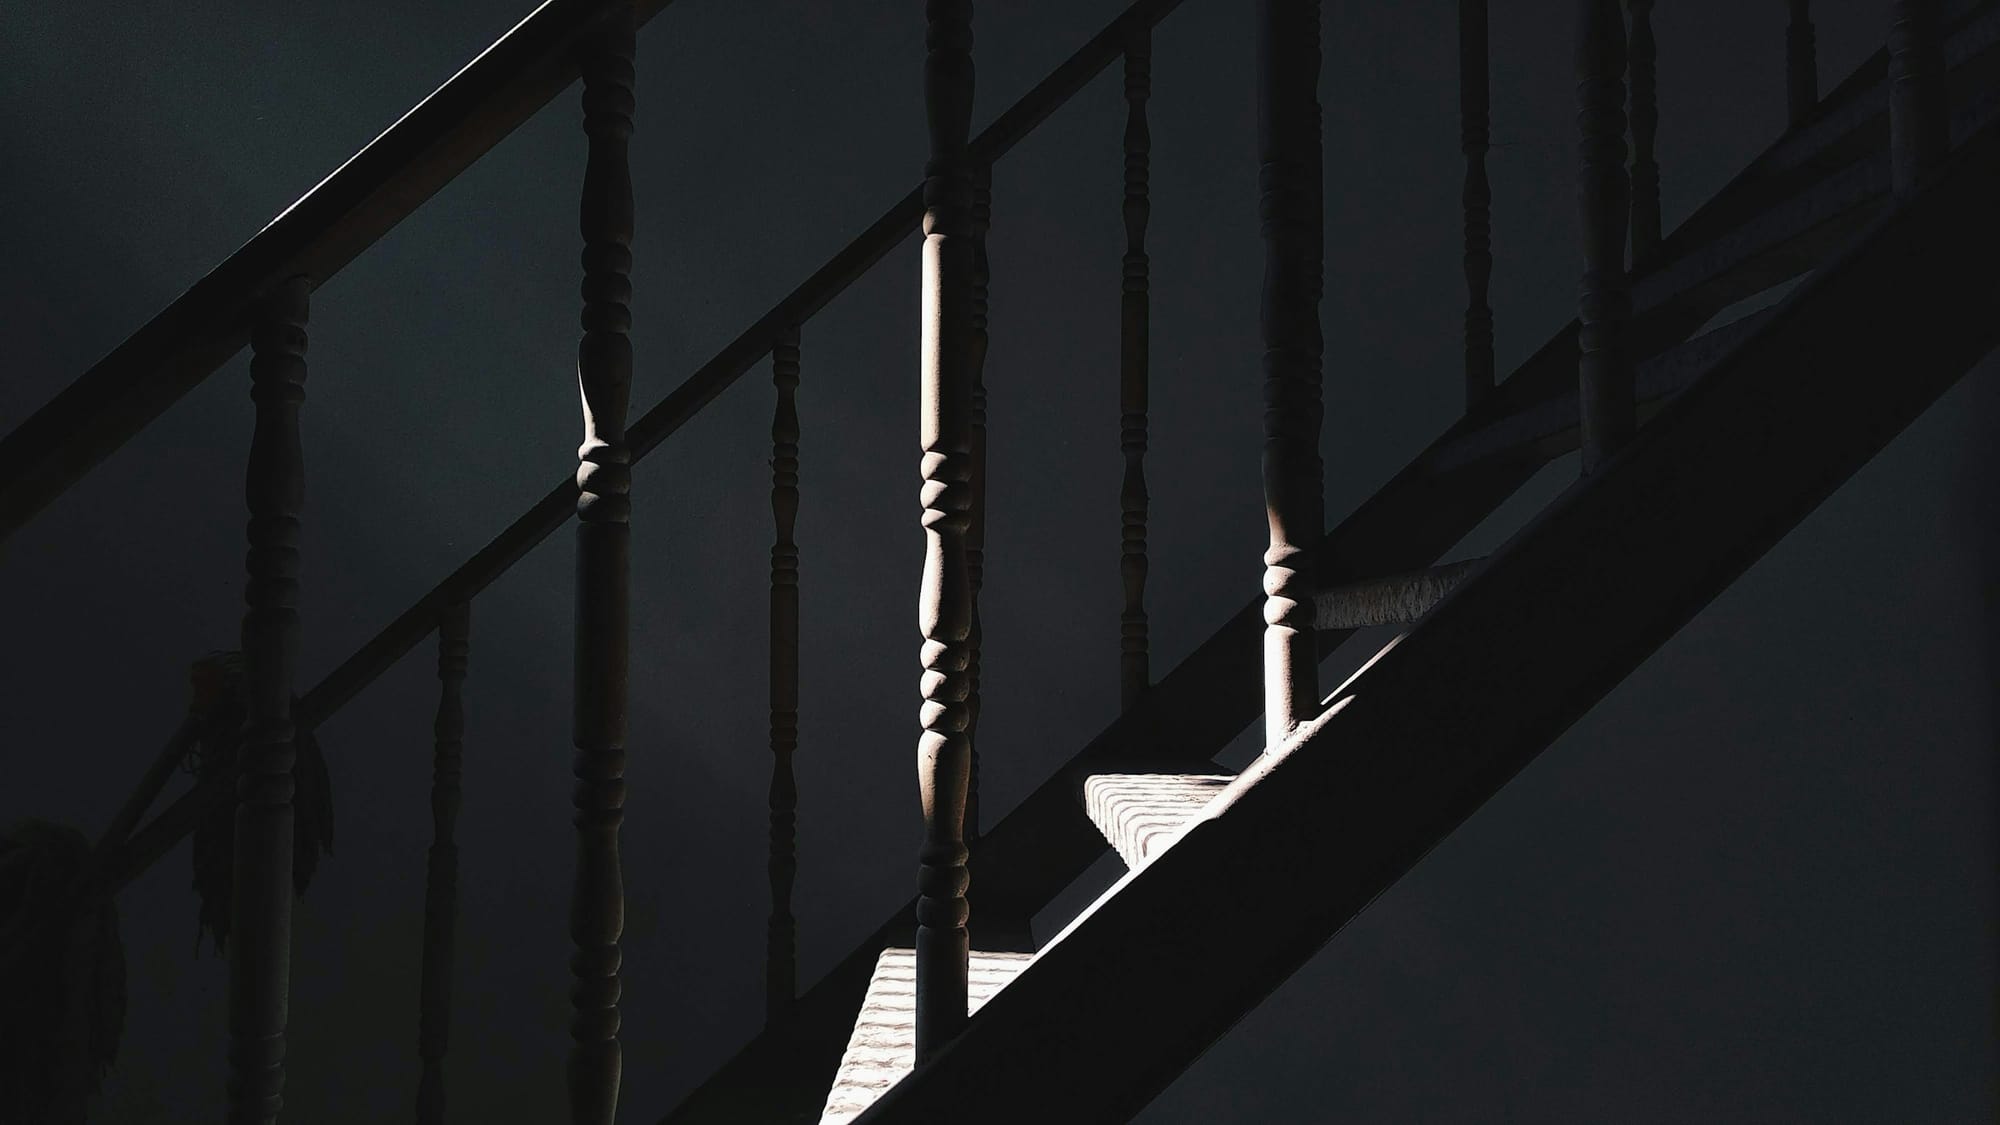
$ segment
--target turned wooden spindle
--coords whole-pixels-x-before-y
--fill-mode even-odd
[[[251,334],[251,370],[255,423],[246,477],[248,555],[242,645],[247,670],[248,716],[241,747],[234,834],[229,962],[229,1120],[235,1125],[275,1122],[283,1105],[293,889],[295,724],[292,713],[293,684],[300,632],[298,609],[300,519],[305,485],[299,419],[305,384],[309,281],[301,276],[280,282],[257,307]]]
[[[1485,161],[1490,145],[1489,100],[1489,24],[1487,0],[1459,0],[1459,37],[1461,144],[1466,166],[1462,195],[1464,238],[1463,266],[1469,300],[1464,320],[1465,384],[1467,410],[1478,406],[1492,390],[1495,382],[1494,317],[1488,301],[1493,260],[1491,249],[1491,192]]]
[[[772,423],[772,503],[775,531],[771,560],[769,615],[769,698],[772,777],[769,792],[769,852],[770,916],[767,928],[766,1021],[771,1024],[791,1009],[797,992],[797,926],[790,904],[797,871],[796,844],[797,790],[793,762],[799,735],[799,552],[793,536],[799,507],[799,419],[795,402],[800,372],[799,331],[794,325],[782,331],[773,346],[772,366],[776,397]]]
[[[1623,447],[1636,426],[1632,364],[1624,332],[1630,316],[1630,295],[1624,257],[1630,189],[1625,164],[1625,27],[1618,0],[1578,0],[1575,54],[1580,151],[1579,197],[1584,268],[1579,289],[1579,370],[1582,470],[1588,474]]]
[[[982,708],[981,679],[983,624],[978,605],[983,584],[986,531],[987,392],[983,372],[989,341],[988,323],[990,270],[986,242],[991,216],[991,164],[982,164],[974,170],[972,237],[975,244],[969,333],[971,377],[971,519],[967,534],[967,572],[972,598],[972,617],[968,635],[967,668],[966,731],[969,750],[965,835],[969,845],[980,836],[980,756],[978,726]]]
[[[1788,0],[1789,19],[1786,36],[1788,124],[1795,128],[1809,115],[1818,102],[1818,77],[1816,55],[1816,34],[1810,11],[1811,0]]]
[[[1891,166],[1894,196],[1900,200],[1910,195],[1941,164],[1949,148],[1949,129],[1942,33],[1937,0],[1894,0],[1888,40],[1888,56]]]
[[[971,340],[976,251],[973,214],[974,174],[966,152],[974,81],[970,0],[927,0],[925,96],[931,153],[924,183],[923,309],[921,351],[922,524],[927,541],[919,603],[923,700],[917,770],[925,827],[920,859],[915,946],[915,1040],[917,1061],[926,1061],[954,1037],[966,1022],[968,1001],[967,858],[964,829],[971,749],[967,734],[968,642],[975,604],[967,568],[967,538],[972,519]]]
[[[1306,554],[1322,535],[1321,391],[1323,340],[1318,311],[1323,282],[1321,124],[1317,85],[1320,63],[1320,17],[1318,0],[1260,0],[1258,26],[1258,109],[1262,235],[1265,251],[1262,310],[1265,438],[1261,470],[1271,538],[1264,559],[1264,669],[1267,748],[1276,748],[1300,722],[1316,713],[1319,701],[1313,584]]]
[[[634,107],[633,30],[630,8],[620,4],[615,18],[582,50],[583,106],[588,153],[580,211],[584,266],[582,328],[577,364],[585,433],[579,450],[574,711],[574,817],[578,846],[571,911],[573,1044],[567,1069],[571,1117],[575,1125],[611,1125],[615,1115],[621,1072],[619,1001],[624,898],[618,835],[623,815],[628,690],[630,458],[626,429],[632,362],[630,327],[633,201],[628,152]]]
[[[1655,0],[1626,0],[1630,21],[1629,59],[1630,79],[1630,123],[1633,151],[1630,173],[1631,191],[1631,258],[1636,264],[1652,253],[1661,241],[1662,229],[1660,190],[1660,172],[1655,153],[1658,118],[1657,83],[1657,47],[1650,19]]]
[[[1149,624],[1145,608],[1145,586],[1148,575],[1147,530],[1149,503],[1144,464],[1148,445],[1149,379],[1149,257],[1144,244],[1150,214],[1149,173],[1151,138],[1146,114],[1151,82],[1150,26],[1140,25],[1131,31],[1125,43],[1125,91],[1127,114],[1124,136],[1124,183],[1123,216],[1127,245],[1123,260],[1120,332],[1120,444],[1125,466],[1121,486],[1121,579],[1124,594],[1120,633],[1120,710],[1132,710],[1150,686]]]
[[[428,855],[420,987],[419,1050],[422,1067],[417,1096],[418,1125],[441,1125],[445,1117],[443,1061],[448,1047],[457,907],[458,851],[454,834],[460,808],[464,727],[462,689],[468,663],[470,606],[462,601],[446,609],[440,617],[437,671],[440,690],[434,725],[434,766],[431,796],[434,836]]]

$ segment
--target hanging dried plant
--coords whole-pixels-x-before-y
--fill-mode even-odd
[[[223,652],[208,655],[195,666],[195,711],[202,725],[189,765],[200,781],[232,772],[239,760],[248,710],[246,669],[240,652]],[[313,731],[301,728],[295,732],[293,881],[295,893],[302,896],[316,871],[320,857],[333,851],[333,814],[329,771]],[[235,801],[219,801],[192,833],[193,884],[199,899],[197,948],[202,934],[209,936],[219,954],[225,947],[230,927],[234,855]]]
[[[80,1117],[86,1099],[115,1059],[126,1010],[126,974],[114,903],[90,883],[90,841],[76,829],[40,821],[27,821],[0,831],[0,998],[0,1121],[33,1121]]]

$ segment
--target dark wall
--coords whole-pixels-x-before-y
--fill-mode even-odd
[[[1143,1121],[1970,1121],[1994,1108],[1994,790],[1990,660],[1995,372],[1965,382],[1148,1109]],[[524,13],[520,0],[260,5],[206,1],[167,6],[0,5],[0,230],[0,427],[19,421]],[[309,472],[302,667],[311,683],[574,466],[580,114],[567,94],[316,295],[305,429]],[[721,1061],[761,1021],[768,370],[759,368],[637,471],[625,1025],[627,1119],[648,1121]],[[920,16],[912,6],[679,0],[640,38],[635,404],[649,406],[917,181],[923,157]],[[1101,78],[995,172],[985,767],[987,809],[1007,809],[1115,711],[1120,82]],[[911,241],[804,330],[804,696],[799,906],[806,980],[814,978],[908,893],[916,839],[916,241]],[[1,811],[100,828],[183,708],[186,662],[236,642],[248,380],[239,359],[87,479],[0,554],[7,624]],[[1252,61],[1248,5],[1190,0],[1155,37],[1153,625],[1162,670],[1256,589],[1262,544]],[[1327,502],[1336,519],[1397,469],[1457,410],[1460,308],[1455,39],[1449,6],[1326,4]],[[567,1013],[569,534],[562,533],[474,607],[457,1004],[449,1069],[454,1116],[558,1117]],[[433,691],[426,647],[320,730],[335,780],[338,849],[296,915],[289,1120],[326,1122],[405,1114],[414,1092],[416,983]],[[1495,289],[1503,370],[1571,315],[1576,272],[1567,4],[1494,5]],[[184,850],[121,897],[134,990],[125,1053],[97,1107],[103,1121],[208,1121],[223,1091],[223,969],[196,945]],[[1665,216],[1671,227],[1775,136],[1783,118],[1782,6],[1709,3],[1659,11]],[[1120,5],[1018,0],[979,8],[980,123],[1051,68]],[[1819,4],[1824,88],[1881,41],[1886,4]],[[1500,518],[1464,548],[1485,551],[1512,529]],[[1568,460],[1530,490],[1551,495]]]

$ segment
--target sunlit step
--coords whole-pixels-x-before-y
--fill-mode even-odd
[[[911,948],[888,948],[881,953],[821,1118],[821,1125],[842,1125],[859,1115],[885,1091],[914,1068],[915,954]],[[1032,962],[1034,954],[973,951],[970,956],[969,1011],[974,1013]]]
[[[1084,790],[1088,815],[1127,864],[1135,869],[1151,856],[1164,849],[1181,827],[1193,818],[1234,778],[1221,775],[1138,774],[1134,775],[1097,775],[1086,779]]]

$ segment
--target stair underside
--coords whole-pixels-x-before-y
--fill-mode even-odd
[[[1139,869],[1149,857],[1165,849],[1179,831],[1235,779],[1222,775],[1153,774],[1114,774],[1089,777],[1084,788],[1086,809],[1090,817],[1130,869]]]
[[[841,1125],[860,1114],[886,1090],[914,1068],[914,997],[915,951],[907,948],[892,948],[882,951],[820,1119],[822,1125]],[[970,956],[969,1012],[975,1013],[1033,960],[1034,954],[973,951]]]

